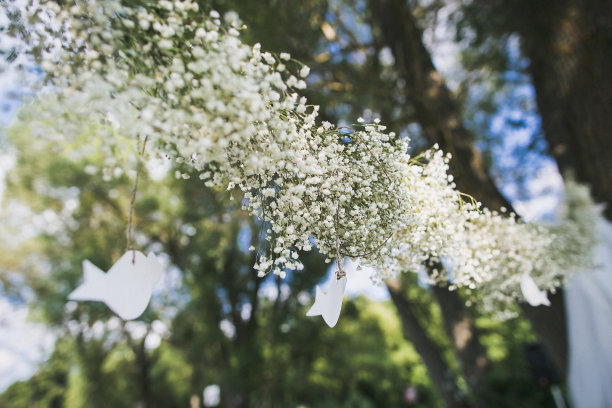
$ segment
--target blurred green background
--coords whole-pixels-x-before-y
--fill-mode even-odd
[[[249,246],[261,247],[263,225],[243,212],[231,193],[207,190],[198,179],[176,180],[174,171],[190,172],[178,164],[164,164],[165,170],[150,168],[142,176],[135,209],[136,244],[158,254],[168,271],[143,317],[136,322],[121,322],[101,302],[67,303],[66,297],[82,278],[81,261],[87,259],[105,271],[124,252],[126,222],[133,181],[125,175],[106,182],[102,176],[103,158],[97,154],[75,158],[72,145],[51,151],[33,137],[27,126],[18,124],[2,140],[2,147],[17,159],[7,176],[0,222],[0,293],[12,302],[28,304],[31,320],[46,325],[57,338],[53,351],[30,379],[13,383],[0,396],[0,407],[332,407],[554,407],[547,381],[535,378],[525,358],[525,346],[556,335],[539,329],[528,314],[501,322],[464,305],[469,296],[420,286],[416,274],[407,272],[388,301],[373,301],[362,295],[345,299],[339,324],[332,330],[319,319],[304,316],[313,299],[314,286],[324,280],[330,268],[317,253],[304,254],[305,270],[289,274],[284,281],[272,276],[258,280]],[[243,33],[244,41],[274,52],[286,51],[312,68],[307,96],[322,107],[322,118],[337,123],[379,117],[393,130],[411,138],[415,153],[437,142],[457,157],[452,169],[460,187],[494,209],[508,202],[528,204],[535,194],[530,183],[546,169],[565,169],[568,159],[553,148],[560,143],[545,133],[554,127],[545,112],[555,109],[550,84],[538,72],[547,68],[533,50],[550,46],[552,28],[570,2],[403,0],[221,0],[202,3],[202,10],[237,11],[248,28]],[[559,375],[565,375],[563,343],[555,359]],[[482,182],[469,181],[475,170],[487,173]],[[467,143],[480,153],[474,157],[460,149]],[[536,216],[550,216],[555,207],[540,209]],[[600,67],[605,64],[594,58],[584,63]],[[598,185],[586,172],[577,176]]]

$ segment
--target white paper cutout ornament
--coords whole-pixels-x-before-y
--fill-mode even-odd
[[[524,297],[527,302],[532,306],[536,306],[543,305],[550,306],[550,302],[545,291],[540,290],[531,276],[525,273],[521,277],[520,286]]]
[[[340,315],[343,297],[347,281],[346,276],[342,276],[339,280],[336,276],[333,276],[327,292],[323,292],[317,284],[315,296],[315,301],[311,308],[307,312],[306,316],[316,316],[321,315],[327,325],[332,328],[336,325]]]
[[[146,256],[138,251],[129,250],[105,273],[87,260],[83,261],[84,282],[68,295],[68,299],[79,301],[102,301],[115,313],[124,320],[132,320],[138,318],[145,310],[149,303],[154,285],[160,278],[163,272],[163,268],[154,254],[150,253]]]

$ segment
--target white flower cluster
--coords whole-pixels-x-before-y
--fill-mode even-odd
[[[469,279],[473,282],[467,284],[468,292],[475,288],[472,298],[482,310],[495,313],[500,317],[511,317],[513,313],[509,306],[512,301],[524,298],[519,286],[522,274],[529,274],[539,288],[553,293],[564,284],[565,277],[592,265],[592,249],[595,245],[595,225],[600,212],[592,201],[587,187],[570,180],[566,181],[564,201],[557,221],[554,225],[527,224],[517,219],[513,214],[509,218],[485,209],[479,217],[473,220],[467,244],[471,250],[472,261],[477,265]]]
[[[200,20],[197,3],[186,1],[148,3],[147,7],[124,4],[118,1],[77,1],[60,6],[52,1],[28,7],[29,32],[31,48],[50,85],[38,101],[42,115],[34,114],[28,119],[43,137],[71,144],[83,137],[92,137],[92,146],[83,149],[104,154],[109,178],[126,168],[125,159],[135,159],[136,146],[147,142],[150,152],[188,163],[199,172],[206,185],[241,189],[250,195],[249,208],[256,212],[277,193],[269,194],[286,175],[297,176],[318,172],[315,160],[310,160],[307,138],[314,123],[318,107],[306,106],[305,98],[300,98],[294,90],[306,87],[304,80],[288,73],[285,64],[292,63],[287,53],[277,57],[261,51],[259,44],[251,47],[242,43],[238,37],[241,24],[235,13],[227,13],[224,24],[214,10],[207,19]],[[276,263],[278,269],[296,267],[295,252],[283,250]],[[304,66],[299,74],[305,75],[309,72]],[[91,122],[98,126],[91,135]],[[287,242],[286,249],[294,242]]]
[[[258,267],[261,271],[284,264],[288,256],[297,257],[297,253],[290,249],[311,250],[310,236],[314,238],[318,249],[330,257],[363,257],[367,259],[380,252],[393,235],[409,226],[413,219],[414,210],[409,204],[413,192],[408,184],[403,182],[404,176],[411,168],[410,156],[406,154],[407,142],[392,133],[384,133],[384,127],[378,124],[358,125],[350,129],[338,129],[324,122],[319,128],[306,131],[299,145],[295,146],[289,154],[272,167],[274,174],[281,176],[273,180],[273,186],[260,185],[258,198],[247,192],[248,206],[251,210],[260,210],[258,214],[262,220],[271,223],[268,232],[271,237],[271,258],[263,257]]]
[[[51,86],[39,97],[37,110],[26,119],[40,136],[71,144],[92,134],[84,128],[94,121],[96,134],[83,153],[94,151],[105,156],[108,177],[121,173],[127,159],[135,159],[136,145],[148,141],[149,150],[195,167],[207,186],[219,186],[243,191],[245,207],[263,221],[269,246],[263,250],[256,266],[262,275],[271,271],[282,276],[286,269],[301,269],[297,251],[316,247],[331,258],[346,256],[376,260],[393,246],[393,238],[419,229],[423,204],[430,214],[446,202],[436,196],[434,187],[446,183],[447,173],[426,170],[431,166],[415,164],[407,153],[407,142],[377,123],[338,129],[329,123],[317,124],[318,106],[310,106],[295,90],[304,88],[309,69],[302,66],[297,77],[285,66],[292,62],[285,52],[277,57],[242,43],[237,36],[241,23],[235,14],[229,13],[224,24],[214,10],[206,20],[197,20],[197,4],[189,1],[130,7],[116,1],[90,1],[61,6],[49,1],[29,8],[30,19],[36,22],[30,31],[36,40],[32,50],[50,50],[36,54]],[[415,188],[416,184],[429,186],[425,191]]]
[[[148,154],[169,157],[196,170],[206,185],[242,191],[244,207],[259,217],[266,234],[266,248],[261,248],[256,268],[262,276],[270,272],[283,276],[288,269],[302,269],[298,253],[316,247],[330,258],[357,257],[380,270],[383,279],[405,271],[416,271],[421,263],[432,259],[452,268],[449,274],[433,271],[434,281],[449,280],[454,287],[490,286],[507,294],[522,272],[544,271],[549,267],[551,246],[558,245],[548,231],[484,210],[474,200],[466,204],[448,174],[448,157],[435,148],[414,159],[407,154],[408,141],[386,131],[378,122],[341,128],[317,120],[319,107],[310,105],[298,93],[310,71],[282,52],[278,57],[242,43],[238,34],[243,25],[234,13],[225,14],[224,22],[215,10],[203,18],[196,3],[189,0],[152,2],[136,4],[110,0],[33,3],[28,8],[26,25],[31,47],[24,50],[35,56],[46,77],[47,86],[23,120],[43,139],[85,146],[77,154],[100,154],[105,159],[107,178],[118,174],[137,159],[137,148],[146,143]],[[555,276],[576,259],[565,256],[566,263],[553,270]]]
[[[413,158],[411,164],[403,174],[402,188],[406,190],[404,197],[404,205],[410,208],[410,218],[405,220],[377,254],[366,262],[380,271],[380,278],[391,278],[404,271],[417,271],[420,265],[427,261],[445,259],[455,262],[457,270],[461,270],[462,275],[471,276],[470,259],[466,257],[466,222],[480,215],[478,202],[466,203],[456,189],[452,176],[448,174],[450,155],[444,155],[435,144],[434,149],[424,152],[421,156]],[[432,271],[432,280],[437,281],[446,280],[439,270]]]

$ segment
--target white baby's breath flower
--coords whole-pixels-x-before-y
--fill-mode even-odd
[[[296,92],[305,88],[310,69],[305,65],[296,74],[257,44],[251,47],[239,40],[241,22],[235,13],[226,13],[224,23],[214,10],[204,22],[191,1],[159,1],[164,13],[150,11],[147,6],[115,1],[90,0],[55,3],[41,2],[44,13],[29,16],[36,27],[29,51],[52,50],[38,57],[49,84],[22,116],[34,133],[52,142],[77,144],[92,128],[107,166],[100,171],[104,180],[122,176],[122,168],[134,168],[135,153],[146,137],[150,157],[166,157],[193,168],[205,186],[241,191],[245,209],[265,222],[268,253],[259,254],[255,267],[260,277],[272,273],[284,278],[287,270],[302,270],[299,253],[316,247],[328,258],[362,258],[362,264],[377,268],[381,280],[431,264],[430,281],[495,294],[479,298],[485,307],[516,297],[520,276],[527,272],[542,289],[555,289],[567,272],[588,261],[587,249],[590,244],[587,210],[579,221],[564,229],[531,225],[480,207],[476,200],[467,202],[456,189],[448,170],[449,157],[435,146],[418,159],[408,156],[408,140],[386,130],[377,118],[372,124],[359,117],[354,128],[339,128],[318,118],[319,109]],[[187,179],[191,174],[177,170],[176,178]],[[133,152],[127,158],[114,156],[117,151]],[[143,43],[126,44],[127,38],[142,39]],[[289,53],[279,54],[280,61],[290,61]],[[584,191],[578,191],[576,200],[584,202]],[[189,47],[177,46],[188,37]]]
[[[304,78],[308,76],[310,72],[310,68],[307,66],[303,66],[300,71],[299,74],[302,78]]]

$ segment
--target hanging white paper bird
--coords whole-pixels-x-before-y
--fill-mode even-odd
[[[337,323],[341,310],[343,297],[347,280],[345,275],[339,279],[333,276],[327,293],[323,292],[319,286],[316,287],[315,300],[314,305],[307,311],[307,316],[314,316],[321,315],[328,326],[333,328]]]
[[[132,320],[138,318],[145,310],[150,300],[154,284],[159,280],[164,269],[159,263],[155,255],[151,253],[147,256],[138,251],[129,250],[113,265],[107,273],[104,272],[87,260],[83,261],[84,282],[67,296],[70,300],[85,301],[102,301],[115,313],[124,320]]]
[[[520,286],[524,297],[527,302],[532,306],[536,306],[543,305],[550,306],[550,302],[545,291],[540,290],[531,276],[525,273],[521,277]]]

